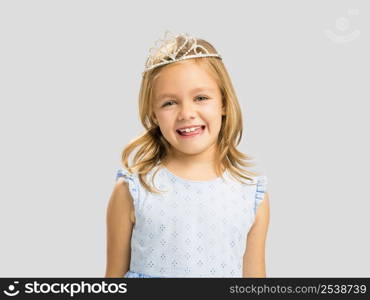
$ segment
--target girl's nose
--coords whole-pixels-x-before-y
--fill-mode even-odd
[[[186,119],[184,120],[194,118],[196,115],[196,110],[194,105],[192,104],[194,103],[183,103],[179,106],[180,108],[178,114],[178,118],[179,120]]]

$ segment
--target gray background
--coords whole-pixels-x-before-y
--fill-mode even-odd
[[[65,1],[0,1],[0,123],[1,136],[0,175],[0,276],[28,277],[102,277],[105,271],[106,239],[105,217],[107,204],[113,187],[122,149],[132,139],[143,131],[138,116],[138,95],[142,69],[150,47],[168,29],[174,32],[184,32],[209,40],[223,56],[224,62],[230,73],[243,110],[244,132],[240,150],[256,158],[257,170],[268,176],[271,207],[271,217],[266,250],[267,277],[350,277],[370,275],[369,210],[369,148],[367,130],[369,126],[369,1],[187,1],[180,5],[171,1]],[[325,30],[331,30],[339,39],[327,35]],[[354,40],[348,38],[360,33]]]

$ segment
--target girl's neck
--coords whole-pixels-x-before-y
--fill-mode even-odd
[[[161,162],[167,167],[169,167],[181,169],[194,170],[214,169],[215,163],[215,151],[208,150],[208,151],[200,154],[192,155],[185,154],[177,151],[173,151],[166,156]]]

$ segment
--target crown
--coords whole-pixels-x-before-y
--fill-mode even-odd
[[[143,74],[149,70],[153,69],[159,66],[187,59],[201,57],[217,57],[222,59],[221,55],[217,53],[210,53],[206,48],[201,45],[197,44],[197,38],[193,37],[186,33],[181,33],[176,35],[167,29],[163,39],[160,39],[155,42],[154,47],[149,48],[149,56],[145,64]],[[188,49],[184,54],[182,50],[186,47]],[[194,54],[188,55],[192,50]]]

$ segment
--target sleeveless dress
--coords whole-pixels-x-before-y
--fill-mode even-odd
[[[265,175],[255,176],[250,184],[244,184],[237,181],[226,171],[218,178],[206,181],[196,181],[180,178],[161,165],[152,169],[146,176],[148,184],[152,185],[152,178],[155,187],[164,192],[157,195],[146,190],[141,184],[137,174],[131,174],[125,169],[118,167],[116,179],[122,177],[128,184],[134,207],[136,220],[133,229],[131,240],[131,257],[129,270],[123,277],[130,278],[216,277],[242,277],[244,252],[246,247],[247,235],[254,221],[257,209],[262,200],[266,191],[267,179]],[[152,177],[157,168],[158,172]]]

